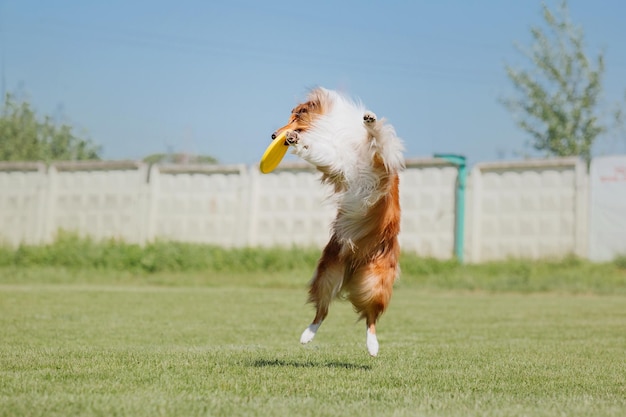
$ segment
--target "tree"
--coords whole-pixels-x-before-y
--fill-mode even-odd
[[[545,28],[535,26],[530,29],[533,41],[530,49],[517,48],[532,65],[532,70],[518,69],[506,65],[506,73],[513,84],[517,93],[516,97],[502,100],[503,104],[512,112],[519,127],[529,133],[532,139],[531,143],[534,148],[551,156],[580,156],[589,163],[593,145],[599,136],[607,132],[611,127],[610,119],[618,126],[622,121],[622,114],[620,110],[606,112],[601,109],[602,78],[604,73],[604,57],[601,52],[594,59],[590,59],[585,52],[583,29],[571,23],[567,1],[562,0],[556,14],[552,12],[545,3],[541,6]]]
[[[66,124],[57,125],[51,117],[46,116],[40,121],[28,102],[15,100],[11,94],[7,94],[0,112],[0,161],[38,161],[87,160],[100,159],[101,149],[90,140],[81,138],[75,135],[72,127]]]
[[[143,162],[151,164],[160,163],[189,164],[217,164],[218,160],[214,157],[209,155],[194,155],[183,153],[172,153],[168,154],[164,153],[158,153],[149,155],[143,158]]]

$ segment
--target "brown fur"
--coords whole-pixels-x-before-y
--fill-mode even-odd
[[[282,131],[291,130],[297,132],[303,132],[309,129],[316,118],[325,113],[326,109],[322,102],[322,97],[317,97],[299,105],[292,109],[289,121],[286,125],[278,129],[272,136],[273,139],[277,137]]]
[[[373,205],[364,217],[359,220],[359,229],[368,231],[351,247],[340,243],[335,232],[323,252],[316,271],[310,284],[309,301],[322,308],[312,323],[319,324],[327,314],[327,307],[333,296],[344,294],[353,305],[360,318],[365,318],[368,327],[374,324],[387,307],[391,297],[394,282],[399,273],[398,261],[400,250],[397,238],[400,228],[399,181],[397,173],[388,182],[389,192],[383,198]],[[343,214],[339,212],[334,224],[342,221]]]

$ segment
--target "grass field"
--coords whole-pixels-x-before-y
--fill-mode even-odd
[[[304,304],[307,276],[299,272],[257,273],[237,272],[167,272],[143,275],[111,269],[95,270],[19,266],[0,268],[0,416],[344,416],[626,416],[626,295],[620,285],[614,293],[606,286],[597,291],[560,290],[528,291],[491,291],[440,288],[410,277],[398,284],[390,308],[379,324],[380,355],[373,359],[366,354],[364,326],[346,303],[336,303],[312,345],[299,346],[299,335],[312,317],[312,308]]]

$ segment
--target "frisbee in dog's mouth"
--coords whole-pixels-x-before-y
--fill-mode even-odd
[[[285,155],[289,146],[285,142],[286,135],[286,131],[283,131],[272,141],[265,151],[261,159],[260,164],[260,168],[261,172],[266,174],[272,172],[279,164]]]

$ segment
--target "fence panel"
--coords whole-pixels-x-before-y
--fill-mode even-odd
[[[248,226],[249,180],[244,166],[186,166],[166,165],[152,167],[150,175],[153,211],[150,216],[150,237],[153,238],[200,243],[207,243],[229,247],[246,245],[245,235]]]
[[[322,247],[329,239],[329,227],[335,214],[335,210],[328,200],[328,190],[319,183],[319,173],[308,164],[298,163],[291,163],[280,167],[273,174],[263,175],[256,168],[252,168],[254,177],[253,182],[253,205],[249,243],[253,246],[283,246],[288,247],[293,245]]]
[[[49,191],[51,195],[47,209],[48,225],[47,236],[49,240],[60,229],[99,239],[113,238],[135,243],[143,243],[145,239],[148,194],[146,165],[134,162],[82,162],[53,164],[49,169]]]
[[[591,196],[589,245],[590,251],[589,256],[592,261],[608,261],[619,255],[626,255],[626,156],[620,156],[609,156],[596,158],[592,161],[590,169]]]
[[[586,187],[584,180],[584,165],[577,159],[560,159],[556,160],[541,160],[506,163],[477,164],[471,172],[472,210],[472,228],[468,234],[472,243],[470,259],[475,262],[508,258],[506,257],[535,259],[546,257],[558,257],[570,254],[584,255],[585,246],[580,229],[586,230],[586,214],[584,198]]]
[[[456,167],[441,160],[429,159],[407,161],[406,169],[402,174],[400,180],[400,187],[402,218],[400,240],[403,250],[418,253],[423,256],[447,259],[453,256],[454,248],[455,202],[455,189],[458,172]]]
[[[45,165],[41,163],[2,163],[0,167],[0,244],[8,244],[15,247],[21,243],[35,244],[39,243],[44,239],[46,202],[48,187],[48,179]]]

